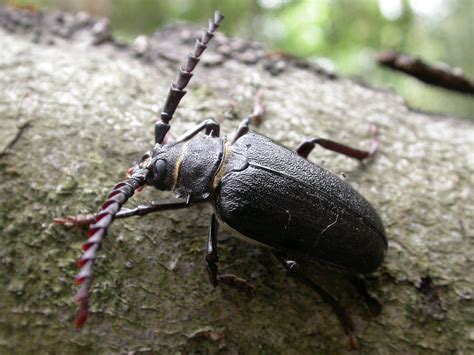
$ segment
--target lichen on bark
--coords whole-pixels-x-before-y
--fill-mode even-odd
[[[113,42],[106,34],[107,26],[92,31],[97,22],[83,15],[64,15],[62,25],[53,21],[50,14],[27,26],[5,17],[5,8],[1,8],[0,96],[0,280],[4,286],[0,291],[0,353],[23,353],[144,352],[307,353],[348,351],[346,339],[328,304],[323,303],[314,293],[292,280],[268,253],[221,233],[219,243],[220,269],[246,277],[257,287],[253,299],[225,287],[213,289],[206,278],[204,248],[210,208],[165,212],[143,218],[115,222],[100,252],[93,283],[91,316],[86,327],[78,332],[72,324],[76,308],[71,299],[75,289],[72,284],[84,232],[53,226],[52,217],[95,211],[115,182],[122,179],[126,171],[153,144],[153,124],[179,64],[189,50],[195,30],[176,26],[144,40],[135,49]],[[180,133],[209,116],[222,124],[222,132],[230,135],[252,106],[256,90],[263,91],[267,110],[265,122],[256,130],[294,148],[306,136],[322,136],[360,147],[369,145],[369,124],[378,125],[382,147],[374,162],[364,165],[322,150],[315,150],[310,159],[342,176],[372,202],[384,220],[390,245],[386,259],[379,271],[368,278],[370,290],[383,304],[383,315],[373,320],[344,279],[333,288],[354,320],[361,352],[473,353],[474,349],[474,305],[472,298],[474,279],[473,217],[474,129],[472,122],[410,110],[394,92],[367,87],[345,78],[335,78],[304,62],[267,55],[256,45],[219,36],[204,58],[173,121],[173,132]],[[133,199],[131,205],[165,196],[148,188]],[[57,26],[76,24],[73,31],[50,31],[52,21]]]

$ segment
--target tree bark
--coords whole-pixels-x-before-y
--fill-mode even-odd
[[[221,233],[219,239],[220,269],[249,279],[256,288],[254,298],[224,286],[213,289],[207,278],[204,259],[205,243],[211,208],[194,208],[117,221],[111,229],[96,262],[91,298],[91,316],[82,330],[74,329],[73,281],[84,233],[52,224],[53,217],[96,211],[113,185],[122,179],[128,168],[153,146],[153,127],[169,87],[194,40],[195,28],[174,26],[152,36],[139,38],[132,47],[113,41],[106,20],[96,20],[84,15],[21,13],[1,8],[0,97],[0,282],[0,353],[195,353],[348,353],[347,339],[329,305],[321,301],[315,293],[290,278],[268,252]],[[261,126],[254,129],[294,149],[305,137],[322,136],[362,148],[370,146],[369,125],[378,125],[382,147],[374,161],[364,165],[320,149],[313,152],[309,159],[342,176],[376,207],[385,223],[389,244],[387,258],[378,272],[367,277],[370,291],[383,305],[382,315],[373,319],[343,275],[328,274],[330,287],[354,320],[361,353],[474,353],[474,270],[473,223],[474,129],[472,121],[414,111],[394,92],[371,88],[346,78],[336,78],[308,62],[266,54],[257,44],[218,35],[204,57],[174,118],[171,132],[178,135],[209,116],[222,124],[222,133],[233,134],[240,119],[252,111],[256,90],[263,91],[267,114]],[[147,188],[130,202],[131,206],[170,195]]]

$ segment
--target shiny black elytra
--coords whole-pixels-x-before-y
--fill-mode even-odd
[[[82,306],[75,323],[79,328],[86,322],[88,311],[88,292],[97,251],[113,219],[144,215],[152,212],[185,208],[202,203],[210,203],[213,207],[208,237],[206,258],[211,284],[225,283],[248,291],[253,289],[246,281],[231,275],[218,275],[217,234],[219,224],[225,224],[243,238],[269,248],[286,269],[294,276],[314,289],[330,304],[340,320],[352,348],[356,348],[352,322],[336,299],[311,280],[299,267],[298,260],[315,261],[346,270],[352,274],[355,288],[362,296],[372,313],[380,314],[380,304],[368,294],[363,279],[355,275],[375,271],[383,261],[387,246],[384,228],[378,215],[366,199],[342,180],[306,159],[316,144],[328,149],[359,160],[371,157],[377,149],[375,130],[370,152],[361,151],[329,140],[317,138],[304,141],[295,152],[262,135],[249,132],[249,124],[264,113],[262,103],[258,102],[255,111],[241,122],[233,139],[220,138],[219,125],[212,120],[207,120],[174,141],[168,139],[169,124],[191,78],[195,67],[223,17],[218,11],[196,44],[186,63],[180,70],[176,83],[172,84],[159,121],[155,125],[155,147],[143,156],[140,163],[130,169],[129,178],[115,186],[97,215],[60,218],[54,222],[69,225],[89,224],[88,239],[83,247],[84,252],[79,261],[81,269],[75,280],[81,286],[74,299]],[[139,188],[149,184],[160,190],[173,190],[178,199],[130,209],[121,207]]]

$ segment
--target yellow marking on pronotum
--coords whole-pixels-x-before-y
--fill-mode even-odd
[[[187,151],[190,141],[189,141],[184,144],[183,145],[181,153],[178,158],[176,162],[175,167],[173,178],[173,186],[172,190],[174,190],[178,181],[181,164]]]
[[[229,142],[225,142],[224,147],[224,154],[220,165],[215,174],[212,183],[212,187],[214,191],[218,186],[221,179],[224,174],[226,167],[231,148],[231,144]]]

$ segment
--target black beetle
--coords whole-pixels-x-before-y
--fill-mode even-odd
[[[352,336],[353,326],[349,318],[333,296],[316,284],[298,268],[298,260],[314,261],[346,270],[354,275],[354,284],[374,314],[380,312],[380,305],[368,294],[363,280],[355,275],[375,271],[382,262],[387,248],[387,241],[381,220],[368,201],[342,180],[306,159],[316,144],[328,149],[359,160],[373,156],[378,146],[374,136],[371,152],[361,151],[329,140],[318,138],[304,141],[295,152],[262,135],[248,132],[250,123],[264,112],[262,104],[257,105],[255,111],[241,122],[233,140],[219,137],[219,125],[211,120],[204,121],[191,131],[171,142],[164,142],[170,127],[169,123],[185,91],[193,70],[223,17],[217,12],[196,44],[186,63],[181,69],[176,83],[171,86],[160,120],[155,125],[155,147],[143,156],[140,163],[130,169],[128,179],[116,185],[97,215],[90,217],[78,216],[55,220],[56,223],[72,225],[89,224],[88,239],[83,248],[84,252],[79,262],[81,269],[75,280],[81,287],[74,298],[82,305],[75,324],[79,327],[87,320],[88,306],[88,291],[97,250],[113,219],[146,214],[157,211],[184,208],[200,203],[211,203],[214,209],[210,224],[206,258],[211,283],[215,286],[220,282],[248,290],[252,287],[243,280],[231,275],[218,275],[217,236],[218,224],[225,224],[246,240],[268,247],[290,273],[316,290],[334,309],[350,341],[351,347],[355,348],[355,341]],[[174,190],[177,200],[129,209],[120,208],[135,192],[147,184],[162,190]],[[205,135],[197,135],[204,130]]]

